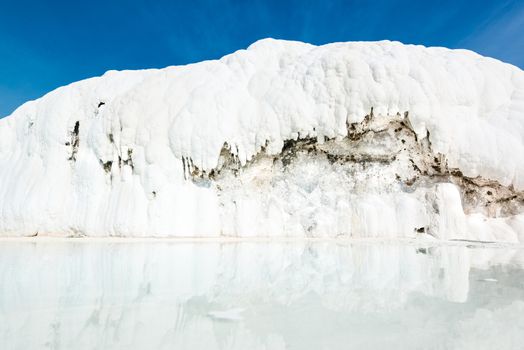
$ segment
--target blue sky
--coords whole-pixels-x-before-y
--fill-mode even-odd
[[[0,0],[0,116],[5,116],[25,101],[37,98],[57,87],[82,79],[99,75],[110,69],[137,69],[181,64],[216,58],[245,47],[256,40],[267,37],[296,40],[318,44],[339,41],[388,39],[431,46],[472,49],[482,54],[500,59],[524,68],[524,0],[492,1],[481,0],[401,1],[377,0],[372,1],[312,0],[221,1],[217,0],[158,1],[132,0],[125,1],[27,0]]]

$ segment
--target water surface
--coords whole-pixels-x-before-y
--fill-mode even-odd
[[[176,243],[162,242],[118,243],[73,242],[0,243],[0,349],[285,349],[518,349],[524,347],[524,251],[520,249],[455,246],[422,247],[409,245],[379,244],[343,244],[334,242],[286,243]]]

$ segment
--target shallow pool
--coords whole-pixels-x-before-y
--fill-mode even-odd
[[[9,242],[0,244],[0,349],[263,349],[524,349],[524,249],[454,246],[423,246],[409,245],[323,242],[235,243],[178,243],[160,242],[118,243],[73,241],[69,242]]]

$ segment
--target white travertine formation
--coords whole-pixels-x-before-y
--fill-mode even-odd
[[[492,218],[463,209],[458,185],[439,181],[407,190],[394,177],[408,178],[407,156],[386,165],[372,160],[368,164],[336,165],[317,155],[309,158],[299,153],[290,164],[283,164],[281,154],[285,141],[300,139],[331,140],[334,148],[348,138],[348,125],[363,122],[370,113],[384,122],[409,113],[410,128],[415,132],[417,141],[427,138],[435,155],[444,155],[449,168],[458,169],[464,177],[488,179],[517,192],[524,190],[524,72],[515,67],[468,51],[407,45],[396,42],[352,42],[315,46],[304,43],[265,39],[219,60],[155,70],[111,72],[58,89],[35,101],[28,102],[0,122],[0,235],[45,235],[212,236],[226,235],[241,236],[418,236],[418,227],[440,239],[472,239],[506,241],[524,241],[524,217],[521,212]],[[396,138],[367,140],[358,154],[392,156]],[[223,172],[218,176],[206,176],[221,166],[224,143],[241,170]]]

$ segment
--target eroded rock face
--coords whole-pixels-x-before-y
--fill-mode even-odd
[[[476,238],[468,233],[466,214],[478,214],[491,218],[505,218],[523,213],[524,194],[490,179],[464,177],[460,169],[449,167],[446,156],[432,150],[430,133],[420,140],[412,128],[408,112],[391,116],[375,116],[372,111],[361,122],[348,124],[348,134],[344,138],[319,140],[309,137],[285,141],[281,154],[269,155],[264,149],[245,165],[241,165],[227,144],[223,146],[218,167],[207,173],[198,169],[189,159],[185,161],[187,178],[198,184],[213,187],[219,196],[223,222],[230,223],[224,228],[226,234],[237,235],[240,221],[242,233],[264,235],[284,231],[309,236],[326,236],[341,235],[361,237],[372,236],[401,236],[412,237],[427,234],[440,238]],[[487,235],[486,240],[495,239]],[[513,235],[510,240],[519,238]]]

